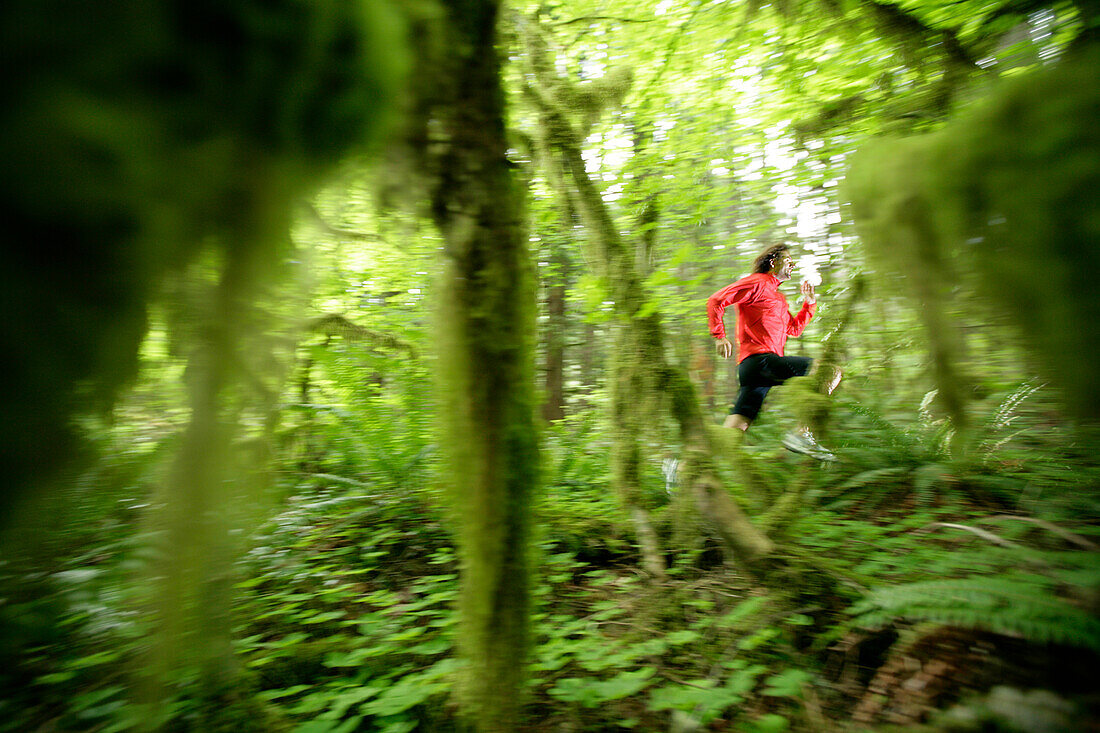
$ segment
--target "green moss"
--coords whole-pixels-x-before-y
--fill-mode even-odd
[[[1090,419],[1100,413],[1100,371],[1095,368],[1100,352],[1094,315],[1100,307],[1100,199],[1095,195],[1100,186],[1100,90],[1094,82],[1100,72],[1100,49],[1094,49],[1057,67],[1017,80],[937,136],[928,193],[937,205],[940,230],[978,275],[983,294],[998,307],[1011,315],[1025,342],[1047,366],[1047,377],[1067,391],[1070,411]]]
[[[1093,192],[1100,188],[1100,138],[1095,121],[1100,113],[1100,94],[1092,82],[1100,66],[1096,51],[1066,61],[1062,65],[1013,81],[933,135],[872,142],[854,158],[844,187],[859,233],[878,262],[904,274],[921,306],[941,397],[957,424],[964,423],[966,398],[958,369],[959,343],[946,312],[961,270],[974,272],[979,289],[991,304],[1011,315],[1027,345],[1047,364],[1047,377],[1067,391],[1070,410],[1082,417],[1096,416],[1100,407],[1100,373],[1093,367],[1100,353],[1091,316],[1100,305],[1095,283],[1100,272],[1100,207]]]
[[[495,3],[485,2],[468,9],[454,8],[448,28],[454,48],[462,50],[451,70],[454,96],[439,114],[452,144],[440,164],[446,170],[433,193],[433,211],[446,243],[449,267],[444,277],[440,337],[440,381],[444,399],[445,447],[453,499],[460,512],[459,550],[462,576],[460,650],[469,663],[460,689],[464,710],[481,731],[515,730],[524,692],[524,661],[529,646],[528,617],[530,598],[530,503],[539,479],[538,437],[536,432],[533,352],[535,297],[533,271],[528,252],[521,195],[506,158],[499,60],[495,46]]]
[[[224,250],[256,250],[256,262],[275,260],[291,204],[325,166],[356,145],[376,138],[396,96],[405,55],[399,18],[389,3],[275,2],[97,4],[76,15],[61,3],[13,0],[2,11],[3,27],[21,29],[0,46],[4,67],[20,70],[11,79],[0,115],[0,158],[5,170],[0,192],[7,237],[0,255],[0,292],[4,292],[4,318],[0,323],[9,392],[0,421],[0,442],[6,447],[0,465],[8,487],[21,488],[65,463],[76,445],[69,419],[75,414],[109,405],[119,387],[135,375],[137,347],[146,330],[146,308],[166,274],[195,259],[214,236]]]
[[[932,348],[941,397],[957,420],[964,406],[960,376],[954,366],[959,350],[944,312],[961,268],[974,273],[983,297],[1012,318],[1025,344],[1046,364],[1046,377],[1066,391],[1068,410],[1085,419],[1100,415],[1100,340],[1095,338],[1094,315],[1100,307],[1100,203],[1094,192],[1100,189],[1100,92],[1094,81],[1100,69],[1100,49],[1093,48],[1066,59],[1063,63],[1006,84],[936,133],[912,138],[880,140],[869,145],[854,157],[845,185],[851,215],[863,240],[878,261],[904,273],[921,305]]]

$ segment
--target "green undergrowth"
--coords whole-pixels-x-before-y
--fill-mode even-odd
[[[818,640],[819,647],[856,627],[875,628],[897,623],[935,623],[998,633],[1042,644],[1055,643],[1100,652],[1100,625],[1095,614],[1095,595],[1100,586],[1096,544],[1100,467],[1085,448],[1095,438],[1087,430],[1053,420],[1049,403],[1024,402],[1038,390],[1027,381],[991,395],[975,420],[977,427],[966,445],[925,408],[930,399],[900,419],[873,401],[840,400],[841,417],[830,438],[842,458],[838,465],[824,466],[804,496],[806,507],[785,533],[790,543],[824,562],[861,589],[861,598],[846,611],[852,618],[835,626]]]
[[[670,565],[666,579],[655,585],[641,570],[630,519],[609,487],[608,445],[599,424],[587,417],[547,429],[543,455],[544,486],[536,504],[527,731],[689,730],[695,727],[742,731],[809,731],[841,729],[855,701],[829,672],[841,644],[893,630],[912,635],[947,626],[1021,642],[1098,653],[1096,528],[1094,466],[1082,437],[1056,426],[1015,434],[992,426],[965,461],[953,453],[943,425],[899,418],[888,409],[848,402],[829,441],[842,460],[821,465],[777,448],[783,422],[763,422],[744,450],[765,491],[745,504],[754,517],[765,513],[795,487],[802,493],[777,539],[802,578],[830,579],[793,588],[751,582],[725,561],[713,539],[676,544],[677,488],[664,485],[657,451],[645,470],[643,490]],[[312,429],[329,447],[306,462],[284,467],[269,519],[249,533],[234,573],[233,680],[225,690],[202,692],[194,669],[170,671],[159,704],[143,698],[151,620],[143,613],[140,583],[151,556],[140,518],[159,475],[163,450],[112,451],[83,479],[89,490],[72,492],[55,522],[73,527],[32,560],[2,565],[6,664],[0,730],[137,730],[142,720],[180,731],[462,731],[452,692],[461,664],[454,655],[459,571],[449,505],[433,487],[436,467],[427,432],[412,426],[409,444],[372,446],[370,453],[340,439],[343,427],[316,419]],[[357,407],[366,425],[400,413],[401,405],[378,397]],[[735,495],[747,491],[731,470],[728,483]]]
[[[252,536],[237,566],[234,601],[236,682],[214,698],[199,695],[194,670],[180,669],[169,675],[167,697],[154,707],[142,702],[143,654],[151,628],[130,588],[142,563],[144,538],[101,520],[81,540],[81,551],[54,555],[57,570],[44,578],[37,606],[25,603],[16,608],[26,618],[35,607],[52,623],[50,634],[24,641],[23,678],[7,680],[21,695],[6,697],[3,729],[131,730],[150,720],[169,730],[378,731],[461,730],[451,693],[460,663],[453,657],[458,569],[444,506],[428,491],[397,492],[325,481],[313,473],[289,494],[281,509]],[[540,539],[534,551],[538,570],[533,599],[529,716],[532,731],[566,724],[582,730],[663,728],[673,713],[706,723],[750,702],[765,728],[796,714],[809,675],[797,647],[809,619],[766,596],[757,595],[728,570],[702,572],[689,554],[673,567],[667,585],[655,590],[639,572],[624,516],[598,475],[586,486],[577,474],[572,483],[549,486],[540,504]],[[101,510],[89,505],[83,517],[90,520]]]

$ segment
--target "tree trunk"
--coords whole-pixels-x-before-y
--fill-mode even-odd
[[[612,482],[618,496],[627,508],[633,524],[644,566],[653,578],[662,579],[665,573],[665,565],[658,538],[641,494],[642,460],[640,445],[644,421],[639,397],[644,394],[643,373],[636,362],[643,357],[643,349],[636,342],[636,334],[627,322],[617,333],[613,349],[611,403],[612,423],[616,432],[611,451]],[[543,116],[538,146],[540,161],[547,172],[547,177],[559,199],[565,231],[572,232],[580,220],[570,171],[553,140],[554,122]],[[654,236],[651,230],[639,243],[637,265],[640,272],[647,271]],[[655,206],[646,206],[641,217],[653,224],[656,220],[657,211]]]
[[[683,449],[680,473],[682,486],[694,496],[700,512],[711,521],[731,555],[748,568],[775,550],[772,542],[755,527],[721,484],[713,467],[712,452],[694,388],[684,370],[670,363],[665,352],[663,328],[658,313],[643,314],[642,310],[646,300],[644,286],[637,270],[637,254],[625,246],[595,185],[588,174],[581,153],[581,142],[575,129],[554,100],[558,81],[546,57],[547,51],[537,28],[525,20],[521,20],[534,79],[527,91],[544,117],[549,141],[561,154],[563,164],[577,190],[578,204],[591,243],[595,250],[593,260],[610,287],[610,295],[627,335],[625,342],[632,347],[628,367],[638,371],[630,375],[636,401],[648,401],[653,407],[668,399],[679,428]]]
[[[562,419],[565,415],[564,378],[564,350],[566,324],[565,313],[566,280],[567,274],[565,266],[566,261],[559,245],[552,245],[551,261],[554,266],[551,281],[547,284],[546,291],[547,325],[544,333],[546,354],[544,370],[545,400],[543,407],[543,418],[549,422]]]
[[[237,673],[232,644],[235,563],[248,522],[255,520],[250,508],[260,505],[255,478],[262,462],[243,456],[239,446],[242,396],[256,386],[241,354],[249,348],[247,332],[260,258],[266,251],[254,244],[227,250],[219,281],[211,286],[208,313],[201,317],[185,375],[191,416],[168,476],[147,518],[158,539],[158,561],[152,565],[152,612],[159,625],[147,648],[150,676],[142,681],[142,693],[160,705],[172,673],[193,664],[199,671],[198,695],[211,702],[202,712],[211,715],[233,685]],[[259,243],[278,229],[264,230],[259,225],[243,227],[236,241],[246,241],[251,231]]]
[[[642,452],[641,443],[645,413],[653,410],[652,395],[647,396],[645,368],[642,364],[648,350],[645,344],[637,341],[638,332],[628,321],[620,327],[614,348],[611,397],[612,426],[615,432],[611,453],[612,479],[616,492],[628,510],[632,520],[644,566],[652,578],[659,580],[665,578],[665,564],[663,554],[641,491]]]
[[[566,337],[568,326],[565,316],[566,296],[572,268],[565,244],[571,241],[579,219],[571,192],[555,153],[544,138],[534,140],[534,148],[542,168],[546,171],[559,202],[561,232],[567,237],[567,242],[560,241],[556,236],[549,239],[549,257],[550,271],[544,286],[546,290],[547,326],[544,333],[545,357],[545,383],[546,401],[543,407],[543,416],[547,422],[562,419],[565,415],[564,374]]]
[[[490,0],[451,0],[447,5],[448,47],[451,51],[447,96],[438,110],[438,119],[450,145],[441,158],[437,184],[432,196],[433,217],[444,238],[448,267],[443,287],[441,379],[444,396],[443,417],[449,429],[444,442],[461,518],[459,545],[462,573],[460,650],[470,663],[460,688],[461,704],[480,732],[517,730],[524,692],[523,673],[528,640],[529,577],[528,554],[530,494],[537,481],[537,445],[534,415],[533,363],[534,303],[533,273],[528,255],[521,195],[506,155],[501,68],[496,46],[497,3]]]

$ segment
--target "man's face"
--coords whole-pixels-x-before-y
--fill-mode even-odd
[[[787,253],[782,253],[776,258],[772,272],[781,282],[791,278],[795,264],[793,258]]]

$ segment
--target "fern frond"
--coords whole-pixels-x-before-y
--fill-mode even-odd
[[[1042,643],[1058,643],[1100,651],[1100,618],[1052,594],[1047,582],[1014,579],[998,576],[981,576],[969,578],[912,583],[877,589],[850,610],[862,625],[879,626],[894,620],[927,621],[1015,636]]]
[[[994,429],[1008,426],[1014,418],[1013,414],[1021,403],[1044,386],[1046,383],[1036,384],[1034,378],[1025,381],[1005,398],[994,413],[989,422],[989,427]]]
[[[863,471],[853,476],[833,490],[838,494],[852,489],[880,483],[884,479],[891,479],[908,474],[912,469],[908,466],[891,466],[883,468],[879,468]]]

